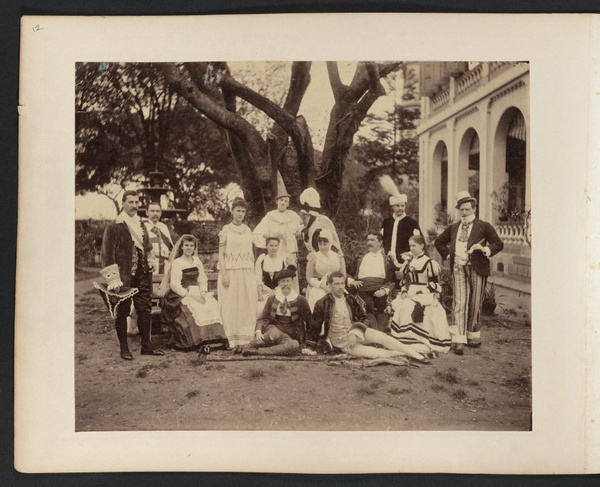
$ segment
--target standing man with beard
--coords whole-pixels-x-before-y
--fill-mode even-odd
[[[365,302],[367,315],[369,316],[371,326],[379,331],[387,332],[389,328],[389,316],[386,312],[388,297],[394,288],[394,266],[389,257],[382,252],[382,235],[378,232],[371,232],[367,234],[367,252],[358,262],[354,278],[348,277],[348,286],[358,290],[359,297]]]
[[[138,323],[141,339],[141,355],[165,355],[162,351],[153,347],[151,341],[151,298],[152,272],[157,265],[150,240],[145,226],[138,215],[139,197],[136,191],[125,191],[122,198],[123,208],[121,212],[114,223],[108,225],[104,233],[101,254],[102,264],[105,268],[112,265],[118,266],[118,279],[108,284],[108,291],[118,291],[122,286],[135,288],[139,291],[133,297],[126,300],[118,307],[115,320],[115,326],[120,345],[120,356],[125,360],[134,360],[127,342],[127,318],[130,312],[132,298],[138,317]]]

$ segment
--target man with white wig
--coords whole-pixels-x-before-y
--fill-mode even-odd
[[[422,235],[418,222],[406,214],[407,196],[400,193],[396,185],[390,176],[385,175],[380,178],[380,183],[385,191],[389,194],[389,202],[392,212],[392,216],[385,219],[382,224],[383,246],[386,254],[390,256],[395,262],[397,266],[402,264],[405,260],[402,254],[406,253],[410,251],[409,242],[409,238],[414,235]]]

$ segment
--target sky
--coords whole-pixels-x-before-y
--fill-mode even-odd
[[[313,140],[313,145],[315,149],[322,151],[329,118],[329,114],[334,104],[333,94],[330,86],[325,62],[313,62],[311,69],[311,81],[302,102],[299,113],[305,117]],[[106,196],[94,193],[90,193],[83,196],[75,196],[75,219],[113,219],[117,216],[115,207],[112,201]],[[265,63],[253,63],[231,62],[229,65],[236,80],[247,74],[250,87],[256,90],[264,88],[263,84],[271,81],[269,66]],[[379,97],[373,105],[369,113],[381,115],[393,109],[394,99],[394,93]],[[340,75],[344,83],[350,83],[356,67],[356,62],[339,62]],[[287,78],[280,85],[280,96],[284,95],[288,83]],[[358,134],[368,137],[368,129],[363,125],[359,130]],[[289,66],[283,66],[283,73],[290,73]],[[402,82],[400,78],[397,83],[400,91]],[[264,133],[268,129],[265,124]],[[272,100],[278,103],[282,100]]]

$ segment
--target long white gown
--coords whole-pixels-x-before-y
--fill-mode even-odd
[[[225,287],[222,282],[223,273],[221,268],[218,277],[218,296],[223,324],[230,346],[244,345],[250,342],[253,338],[256,323],[258,295],[257,290],[257,284],[254,271],[254,257],[252,245],[252,232],[246,224],[236,225],[232,223],[224,226],[219,235],[219,245],[224,247],[224,269],[228,272],[229,286]]]

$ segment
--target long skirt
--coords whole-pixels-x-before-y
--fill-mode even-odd
[[[207,294],[205,303],[201,303],[190,297],[183,298],[171,290],[164,298],[163,309],[163,317],[171,332],[171,345],[178,349],[187,350],[206,345],[226,343],[227,339],[223,326],[218,303],[211,294]]]
[[[432,294],[422,294],[402,299],[398,296],[392,304],[394,311],[391,327],[391,335],[419,352],[433,351],[447,353],[451,345],[450,329],[448,324],[445,310]]]
[[[225,287],[222,283],[222,272],[218,277],[218,294],[223,324],[230,346],[245,345],[253,339],[257,315],[257,303],[258,299],[256,279],[253,269],[229,269],[229,286]]]

